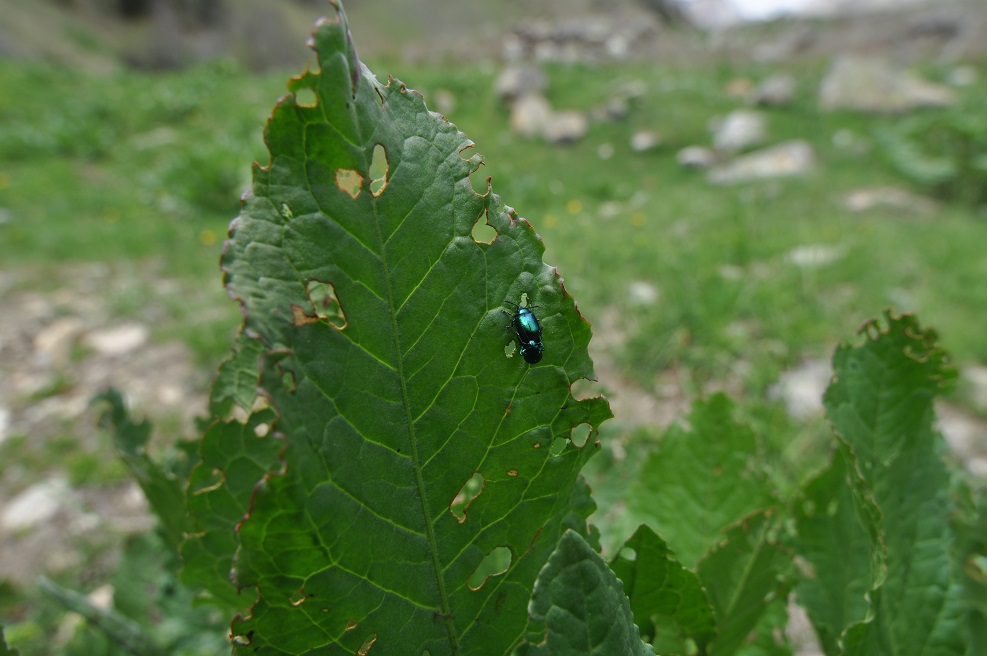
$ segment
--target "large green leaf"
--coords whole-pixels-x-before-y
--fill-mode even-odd
[[[826,413],[835,430],[857,456],[860,474],[882,516],[878,531],[885,549],[886,578],[870,591],[871,615],[848,629],[844,637],[844,654],[931,655],[966,654],[966,621],[950,516],[954,510],[949,491],[949,472],[941,457],[944,442],[934,428],[934,398],[955,374],[933,331],[923,330],[914,317],[886,315],[886,327],[874,321],[863,328],[866,338],[860,345],[840,345],[833,358],[835,377],[825,396]]]
[[[564,534],[555,552],[539,575],[529,611],[531,622],[530,643],[518,651],[525,656],[654,656],[654,650],[642,641],[621,582],[598,554],[580,535],[570,531]]]
[[[633,611],[635,622],[648,638],[654,638],[661,627],[663,633],[669,633],[671,628],[682,637],[693,640],[702,648],[716,635],[712,609],[697,575],[680,564],[663,540],[646,525],[642,525],[627,542],[611,563],[612,570],[622,581]]]
[[[523,636],[533,582],[567,527],[584,533],[592,504],[577,472],[595,450],[594,429],[611,414],[604,398],[575,400],[569,386],[594,374],[586,351],[591,332],[555,271],[541,260],[545,248],[531,227],[489,191],[474,193],[469,177],[481,160],[462,155],[473,144],[442,117],[427,110],[421,96],[393,80],[383,86],[357,60],[342,11],[334,4],[335,16],[318,24],[312,40],[319,67],[294,79],[266,127],[270,164],[255,167],[252,190],[246,196],[222,258],[227,287],[243,308],[245,338],[261,340],[259,389],[271,405],[240,426],[218,423],[203,444],[203,461],[191,491],[204,501],[194,511],[200,530],[194,563],[215,582],[223,567],[223,556],[206,545],[214,533],[223,535],[212,545],[238,546],[233,576],[253,604],[233,625],[234,643],[242,653],[356,653],[505,654]],[[517,356],[505,302],[523,303],[525,294],[541,324],[545,357],[534,365]],[[218,410],[245,403],[251,364],[235,355],[245,373],[213,397]],[[276,466],[268,460],[273,446],[249,464],[253,441],[284,447]],[[472,237],[477,222],[491,225],[496,237],[485,243]],[[591,434],[586,445],[570,440],[573,429],[585,424]],[[234,519],[245,502],[246,513],[233,536]]]
[[[680,561],[688,567],[694,567],[702,556],[721,539],[723,530],[746,515],[774,504],[770,484],[758,464],[756,439],[750,428],[732,419],[733,405],[726,395],[716,394],[707,400],[696,402],[684,425],[673,425],[641,466],[637,479],[630,487],[627,494],[628,511],[635,520],[647,523],[666,540]]]

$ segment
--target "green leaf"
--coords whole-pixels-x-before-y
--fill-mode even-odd
[[[624,655],[631,656],[653,656],[654,650],[642,641],[621,582],[582,536],[569,530],[563,536],[557,548],[538,576],[530,607],[529,644],[518,650],[521,655],[600,656]]]
[[[673,624],[680,636],[694,640],[702,649],[716,634],[711,607],[697,575],[680,564],[665,542],[647,526],[642,525],[626,543],[610,565],[614,572],[622,582],[634,613],[634,621],[649,639],[653,639],[660,625]],[[665,634],[668,628],[662,627]]]
[[[238,408],[245,413],[249,413],[257,397],[260,359],[264,349],[264,343],[259,339],[252,339],[245,335],[240,334],[229,356],[221,365],[210,395],[210,413],[213,417],[226,418]]]
[[[749,428],[732,420],[733,404],[725,395],[717,394],[705,401],[697,401],[685,423],[689,428],[677,424],[669,429],[641,467],[638,478],[630,488],[627,497],[628,511],[635,520],[645,522],[661,534],[684,565],[694,567],[701,557],[721,539],[723,529],[751,512],[774,505],[771,488],[756,459],[757,445],[755,436]]]
[[[729,529],[722,540],[699,564],[698,573],[713,608],[718,634],[709,653],[715,656],[733,654],[752,639],[752,632],[759,624],[769,606],[777,599],[786,597],[792,560],[791,554],[777,543],[773,518],[769,512],[757,511]],[[772,629],[779,630],[785,628],[783,624]]]
[[[104,632],[126,653],[136,656],[162,656],[166,653],[158,644],[150,639],[143,628],[137,623],[113,609],[105,609],[95,605],[85,596],[76,591],[64,588],[45,577],[40,577],[39,584],[42,591],[56,600],[67,609],[77,613]]]
[[[944,446],[941,436],[934,430],[934,398],[956,375],[934,332],[922,329],[913,316],[896,317],[886,313],[886,328],[873,321],[861,330],[867,337],[859,346],[841,345],[834,355],[835,378],[824,398],[827,414],[835,430],[857,456],[860,473],[882,515],[879,531],[885,550],[887,577],[870,592],[871,617],[851,626],[844,638],[844,654],[933,655],[966,654],[967,630],[962,586],[954,552],[956,540],[949,519],[955,509],[949,493],[950,475],[941,457]]]
[[[191,472],[188,488],[188,507],[195,526],[194,532],[188,536],[181,550],[185,563],[181,579],[188,585],[204,588],[217,600],[232,610],[238,609],[244,602],[230,581],[233,564],[233,555],[238,546],[235,527],[247,516],[250,499],[256,484],[267,474],[282,467],[279,456],[285,445],[284,441],[271,434],[271,427],[278,416],[272,409],[258,409],[243,423],[236,421],[216,422],[206,432],[200,445],[200,464]]]
[[[788,605],[788,599],[784,596],[776,596],[768,604],[748,638],[747,642],[735,652],[735,656],[792,656],[793,648],[787,637],[785,630],[789,626]]]
[[[4,638],[3,627],[4,626],[0,625],[0,656],[18,656],[19,652],[15,649],[10,649],[7,645]]]
[[[849,624],[865,620],[870,609],[866,596],[884,577],[883,549],[878,532],[880,514],[856,469],[856,460],[848,448],[844,446],[835,452],[829,466],[807,483],[801,491],[793,510],[797,535],[796,548],[807,569],[798,586],[798,599],[810,616],[824,653],[839,654],[838,639]]]
[[[135,422],[126,407],[123,397],[116,389],[110,388],[92,398],[92,404],[105,403],[106,407],[99,418],[99,425],[109,432],[120,456],[143,491],[153,512],[158,518],[170,546],[176,553],[184,537],[187,529],[185,497],[180,479],[151,459],[146,453],[145,448],[150,436],[151,426],[147,420]]]
[[[284,444],[280,467],[272,472],[266,451],[257,459],[250,496],[232,487],[230,469],[248,455],[249,430],[225,425],[213,458],[200,469],[221,474],[217,487],[201,494],[214,508],[215,525],[203,525],[202,547],[215,530],[229,549],[230,522],[247,496],[246,517],[237,525],[236,584],[256,589],[256,603],[232,625],[238,653],[349,654],[368,651],[443,654],[508,654],[524,633],[529,597],[536,577],[567,526],[584,533],[592,504],[577,472],[596,449],[595,428],[611,414],[604,398],[574,399],[570,385],[594,374],[587,352],[590,330],[556,271],[541,260],[545,248],[532,228],[488,190],[475,194],[469,178],[481,160],[462,156],[472,145],[453,125],[426,109],[421,96],[394,80],[383,86],[356,60],[343,13],[334,2],[335,16],[318,24],[312,40],[319,67],[294,79],[267,124],[270,165],[258,167],[222,258],[226,284],[244,311],[244,336],[262,341],[259,387],[274,413],[269,437]],[[544,359],[531,366],[518,356],[505,302],[523,303],[525,293],[543,329]],[[474,240],[474,226],[485,221],[497,234],[491,242]],[[225,565],[216,553],[212,581]],[[577,426],[586,443],[569,440]]]
[[[193,602],[200,586],[187,587],[180,584],[177,576],[180,564],[177,553],[170,552],[159,533],[153,531],[135,535],[128,539],[121,559],[113,576],[113,610],[137,624],[143,633],[143,639],[162,646],[162,651],[169,654],[189,653],[194,654],[220,653],[228,644],[226,637],[227,618],[216,609],[205,609]]]

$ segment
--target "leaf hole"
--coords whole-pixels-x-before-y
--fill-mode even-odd
[[[561,455],[565,449],[569,441],[568,439],[559,437],[554,439],[551,445],[550,450],[550,456],[556,456]]]
[[[518,349],[516,342],[513,338],[509,343],[505,345],[504,350],[505,356],[508,358],[512,358]]]
[[[383,145],[377,144],[374,148],[369,173],[371,179],[370,186],[371,193],[374,197],[378,197],[387,187],[389,175],[389,162],[387,156],[386,150]]]
[[[310,280],[307,285],[306,291],[312,306],[314,320],[324,321],[338,330],[343,330],[348,323],[335,289],[332,284],[316,280]]]
[[[357,651],[358,656],[365,656],[370,650],[373,645],[376,641],[378,636],[374,633],[364,641],[363,645],[359,648],[358,653]]]
[[[501,575],[505,573],[509,570],[512,560],[512,555],[510,549],[504,546],[500,546],[495,548],[485,556],[468,580],[468,585],[470,589],[476,591],[483,587],[483,586],[489,578]]]
[[[467,510],[472,502],[477,498],[484,488],[485,480],[481,473],[475,472],[470,479],[468,479],[460,489],[451,503],[449,507],[450,512],[454,515],[459,523],[465,522],[467,518]]]
[[[636,550],[630,547],[625,547],[619,551],[618,556],[624,559],[629,562],[635,562],[637,557]]]
[[[476,243],[491,244],[498,235],[496,230],[489,222],[488,213],[485,209],[477,219],[474,224],[471,233],[472,238]]]
[[[350,631],[358,627],[359,623],[358,621],[352,619],[347,622],[346,628],[345,626],[344,631]]]
[[[296,106],[311,108],[318,106],[318,97],[316,93],[312,88],[306,87],[302,87],[294,90],[294,99]]]
[[[570,387],[570,392],[574,399],[579,400],[584,400],[597,397],[601,395],[598,382],[585,378],[581,378],[572,383]]]
[[[305,593],[304,588],[300,588],[294,592],[289,599],[291,605],[296,607],[301,605],[307,599],[307,595]]]
[[[508,470],[507,475],[511,477],[516,477],[520,474],[519,473],[517,469],[510,469],[512,470]]]
[[[267,436],[270,432],[270,425],[266,423],[260,423],[254,427],[253,431],[254,435],[258,438],[263,438]]]
[[[289,393],[294,393],[297,389],[297,380],[294,373],[291,371],[287,371],[282,374],[281,380],[284,387]]]
[[[587,423],[583,423],[573,427],[570,431],[570,441],[578,448],[582,448],[587,443],[592,432],[591,426]]]
[[[337,169],[335,175],[335,181],[338,188],[342,191],[348,194],[351,198],[355,199],[361,194],[364,177],[360,172],[350,169]]]

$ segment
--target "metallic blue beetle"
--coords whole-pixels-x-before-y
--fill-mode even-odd
[[[542,341],[542,331],[537,319],[531,309],[538,306],[523,307],[510,301],[505,302],[515,306],[516,310],[512,313],[505,311],[505,313],[512,317],[512,325],[519,343],[519,353],[528,364],[535,364],[541,361],[544,349]]]

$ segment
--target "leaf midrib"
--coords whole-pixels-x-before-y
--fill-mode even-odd
[[[440,615],[446,628],[452,655],[459,654],[459,644],[451,621],[452,613],[439,559],[436,536],[433,524],[430,520],[425,484],[422,475],[422,467],[418,447],[414,421],[404,368],[394,296],[387,250],[384,246],[386,242],[382,233],[378,206],[374,198],[371,203],[374,219],[374,226],[384,275],[391,332],[396,360],[395,367],[400,386],[402,403],[405,415],[410,445],[412,466],[414,473],[428,545],[440,601]],[[366,158],[367,149],[363,148],[365,162],[368,172],[371,162]]]

